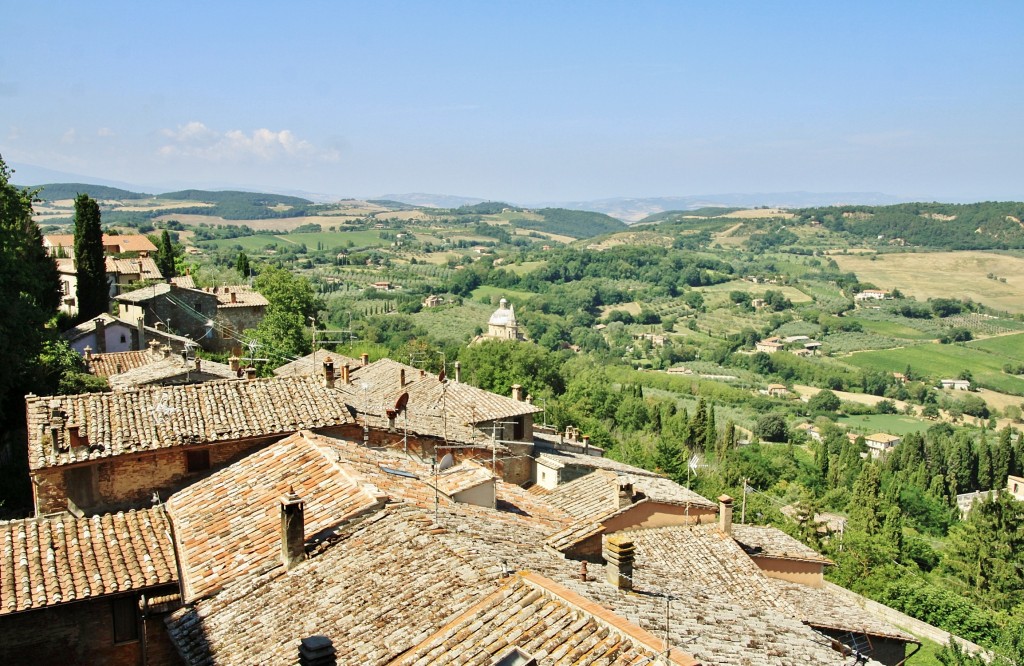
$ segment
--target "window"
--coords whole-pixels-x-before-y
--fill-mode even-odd
[[[113,633],[115,644],[139,640],[139,627],[138,604],[134,596],[116,598],[112,600]]]
[[[525,439],[525,416],[519,416],[515,418],[513,428],[513,440],[520,441]]]
[[[191,473],[194,472],[204,471],[210,469],[210,456],[208,448],[203,450],[187,451],[186,456],[187,471]]]

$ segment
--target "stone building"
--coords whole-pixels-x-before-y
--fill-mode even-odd
[[[486,339],[511,340],[523,340],[524,338],[519,329],[514,310],[514,305],[509,304],[505,298],[500,299],[499,308],[489,317],[487,333],[483,336]]]

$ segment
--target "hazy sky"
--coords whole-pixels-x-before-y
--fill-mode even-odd
[[[336,2],[33,2],[5,2],[0,25],[0,152],[7,161],[154,187],[291,188],[346,197],[411,192],[446,193],[520,202],[765,191],[869,191],[942,200],[1024,199],[1024,2],[783,2]]]

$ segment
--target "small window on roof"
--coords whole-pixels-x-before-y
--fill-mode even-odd
[[[492,662],[492,666],[537,666],[537,662],[535,658],[518,648],[512,648],[511,650]]]

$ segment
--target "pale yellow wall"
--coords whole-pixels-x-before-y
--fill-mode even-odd
[[[765,574],[769,577],[819,588],[823,586],[823,574],[824,564],[815,562],[758,556],[751,556],[753,560]]]

